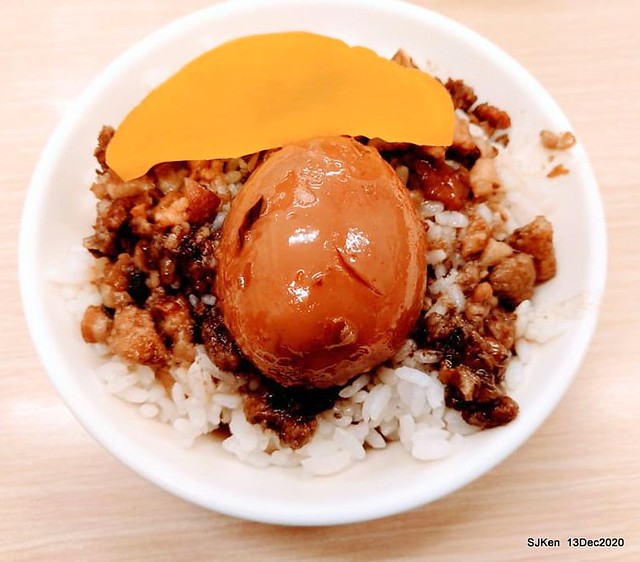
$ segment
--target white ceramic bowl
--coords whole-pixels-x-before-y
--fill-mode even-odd
[[[55,131],[34,173],[24,211],[20,250],[20,279],[25,311],[35,345],[55,387],[83,426],[116,457],[144,477],[176,495],[210,509],[247,519],[293,525],[333,524],[360,521],[397,513],[435,500],[459,488],[485,473],[521,445],[552,411],[575,375],[593,332],[606,269],[604,220],[597,185],[581,145],[572,148],[568,163],[572,173],[552,181],[544,179],[545,154],[535,148],[541,127],[559,131],[572,129],[561,110],[535,79],[500,49],[468,29],[437,14],[407,4],[380,0],[280,0],[274,1],[242,0],[220,4],[175,22],[133,47],[96,78]],[[437,462],[418,462],[396,446],[370,453],[366,460],[335,476],[308,479],[295,469],[259,469],[244,464],[222,450],[218,442],[206,440],[191,449],[182,449],[171,427],[139,417],[136,409],[106,394],[91,369],[97,363],[55,289],[47,280],[47,270],[61,261],[69,248],[90,232],[94,202],[88,188],[94,165],[92,154],[97,133],[103,124],[116,124],[154,86],[201,52],[234,37],[283,30],[308,30],[341,38],[352,44],[365,45],[388,57],[400,46],[421,63],[431,60],[444,75],[462,78],[474,87],[481,98],[509,111],[514,122],[510,145],[537,187],[536,200],[544,202],[542,210],[554,223],[559,266],[558,277],[540,288],[534,301],[540,309],[568,300],[575,305],[565,319],[569,329],[551,341],[535,349],[527,368],[528,379],[514,394],[522,409],[518,418],[507,426],[469,436],[455,455]]]

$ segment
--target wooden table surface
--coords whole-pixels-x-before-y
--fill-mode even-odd
[[[640,3],[636,0],[528,0],[421,0],[421,4],[446,14],[482,33],[512,54],[539,78],[566,111],[589,154],[601,187],[609,233],[608,283],[597,332],[578,377],[554,413],[532,439],[496,469],[460,491],[429,506],[383,520],[335,528],[282,528],[237,520],[200,509],[159,490],[124,467],[96,443],[73,418],[51,386],[29,340],[18,294],[17,247],[20,213],[32,170],[46,141],[60,117],[87,84],[111,59],[152,31],[175,18],[211,4],[211,0],[1,0],[0,7],[0,179],[3,201],[0,207],[0,447],[0,560],[363,560],[640,560],[640,300],[636,292],[640,286]],[[568,549],[567,537],[624,537],[624,549],[596,548]],[[528,548],[529,536],[562,539],[561,548]]]

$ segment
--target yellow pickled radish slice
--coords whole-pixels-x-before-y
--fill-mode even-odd
[[[106,157],[108,165],[125,181],[141,176],[157,163],[175,161],[238,157],[264,149],[275,148],[316,136],[360,135],[392,142],[406,142],[422,145],[445,146],[451,144],[454,118],[451,97],[441,83],[423,71],[403,67],[363,47],[350,47],[341,40],[306,32],[284,32],[243,37],[223,44],[196,58],[156,88],[125,117],[108,146]]]

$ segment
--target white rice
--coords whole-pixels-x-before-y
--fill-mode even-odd
[[[468,224],[468,217],[464,214],[460,212],[456,211],[441,211],[435,215],[435,219],[437,223],[442,226],[446,226],[454,228],[465,228]]]

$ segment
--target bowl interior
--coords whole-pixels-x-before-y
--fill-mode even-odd
[[[580,364],[593,330],[604,281],[605,242],[602,212],[596,183],[583,150],[578,144],[565,159],[572,173],[553,180],[545,179],[546,156],[538,146],[539,129],[566,130],[571,126],[553,100],[528,73],[496,47],[469,30],[445,18],[407,4],[382,1],[363,3],[353,0],[303,1],[282,0],[274,2],[245,1],[224,3],[178,21],[146,39],[117,60],[96,79],[56,130],[35,172],[24,212],[20,251],[21,285],[25,309],[34,342],[55,386],[84,427],[111,452],[137,472],[175,494],[216,511],[255,520],[288,524],[332,524],[363,520],[399,512],[438,498],[473,480],[508,455],[539,426],[559,400]],[[527,380],[514,394],[522,409],[519,417],[511,425],[469,436],[457,454],[437,462],[418,463],[398,447],[371,452],[366,460],[335,476],[310,479],[297,470],[274,468],[260,469],[245,465],[223,451],[216,440],[198,442],[192,449],[183,449],[171,427],[141,418],[134,408],[106,394],[91,370],[98,362],[80,337],[78,326],[67,312],[63,299],[47,279],[49,269],[64,261],[68,249],[90,233],[95,203],[88,189],[95,165],[91,154],[101,125],[116,124],[150,89],[198,54],[228,39],[249,34],[285,30],[311,30],[372,48],[384,56],[391,56],[400,46],[422,65],[433,64],[440,75],[461,78],[474,87],[480,98],[508,110],[514,123],[510,146],[520,191],[534,195],[535,206],[530,211],[545,213],[554,225],[559,268],[557,277],[540,288],[535,299],[536,308],[549,309],[567,301],[572,303],[565,319],[568,330],[535,350],[527,368]]]

